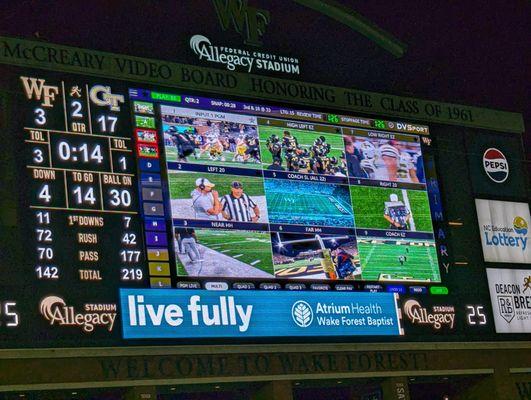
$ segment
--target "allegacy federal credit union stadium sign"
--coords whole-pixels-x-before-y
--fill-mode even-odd
[[[364,91],[268,77],[240,72],[206,68],[157,60],[101,52],[14,38],[0,37],[0,63],[65,72],[80,73],[89,75],[176,87],[183,90],[201,91],[226,95],[269,100],[310,106],[325,107],[337,110],[418,120],[520,133],[524,130],[523,121],[521,114],[488,109]]]

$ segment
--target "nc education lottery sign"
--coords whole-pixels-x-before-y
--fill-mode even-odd
[[[476,199],[476,206],[480,233],[484,257],[485,261],[490,262],[525,263],[531,263],[530,236],[529,231],[530,215],[528,203],[523,203]]]
[[[496,333],[531,333],[531,269],[524,270],[504,269],[492,269],[488,268],[487,273],[490,293],[496,329]]]
[[[354,293],[259,291],[222,291],[159,289],[120,289],[122,315],[123,335],[124,339],[153,338],[205,338],[230,337],[332,336],[385,335],[402,335],[397,306],[397,295],[393,293]]]

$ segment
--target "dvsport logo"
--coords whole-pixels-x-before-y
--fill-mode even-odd
[[[509,166],[506,158],[504,154],[499,150],[495,148],[490,148],[485,151],[483,158],[483,166],[486,173],[491,180],[497,183],[502,183],[506,181],[508,177],[509,173]]]

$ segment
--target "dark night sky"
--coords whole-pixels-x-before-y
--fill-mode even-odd
[[[340,1],[409,45],[405,57],[396,58],[357,33],[325,16],[288,0],[249,0],[250,4],[271,11],[271,20],[264,38],[263,50],[298,57],[302,62],[300,79],[339,86],[474,105],[524,113],[527,127],[531,123],[530,91],[531,4],[527,1],[454,1],[434,2],[418,0],[402,1]],[[0,18],[0,34],[34,38],[35,31],[45,40],[56,43],[193,64],[198,62],[188,46],[190,35],[202,34],[221,44],[244,47],[240,36],[231,30],[222,34],[211,0],[138,1],[20,1],[3,2]],[[527,154],[531,148],[530,134],[525,134]]]

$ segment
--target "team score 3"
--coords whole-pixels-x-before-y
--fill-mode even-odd
[[[124,281],[141,281],[143,278],[143,273],[142,269],[138,268],[122,268],[121,271],[121,280]]]
[[[137,250],[121,250],[119,254],[122,262],[127,263],[138,263],[140,259],[141,253],[141,251]]]
[[[39,266],[35,267],[35,271],[38,279],[47,280],[55,280],[59,279],[59,271],[58,267],[54,266],[48,266],[44,265],[46,266]]]

